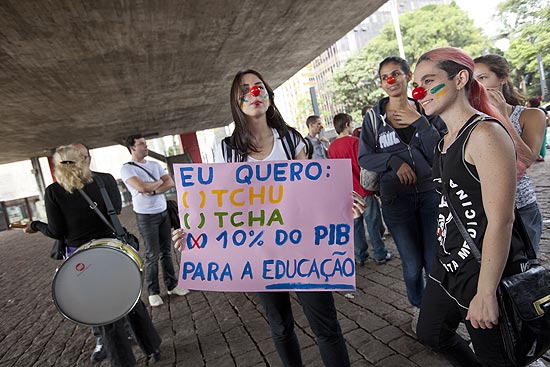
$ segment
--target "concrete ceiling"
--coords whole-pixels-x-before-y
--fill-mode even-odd
[[[276,0],[272,1],[158,0],[55,0],[47,1],[25,0],[1,0],[0,5],[0,122],[2,126],[0,164],[48,155],[55,146],[81,141],[94,148],[120,143],[126,135],[138,132],[150,137],[190,132],[227,125],[231,120],[228,98],[231,80],[237,71],[246,68],[253,68],[261,72],[274,89],[281,84],[388,0]]]

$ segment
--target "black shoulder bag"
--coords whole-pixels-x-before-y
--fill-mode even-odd
[[[178,206],[175,200],[166,200],[167,204],[167,208],[169,216],[171,227],[171,228],[176,229],[182,228],[181,227],[179,217]],[[141,166],[131,161],[126,163],[127,164],[137,167],[141,169],[147,173],[153,180],[158,181],[158,179],[153,176],[150,172]]]
[[[537,262],[535,253],[520,217],[516,210],[514,226],[520,234],[530,266],[527,271],[502,278],[497,290],[497,296],[499,308],[499,324],[502,337],[508,358],[514,366],[525,366],[538,359],[550,348],[550,273]],[[476,245],[468,233],[453,207],[448,194],[448,188],[442,177],[442,160],[440,155],[440,175],[442,179],[443,193],[458,229],[477,261],[481,264],[481,255]]]
[[[139,241],[136,236],[132,234],[125,228],[121,224],[118,218],[110,198],[105,188],[104,182],[102,180],[98,175],[94,175],[94,180],[98,185],[111,220],[111,223],[97,207],[97,203],[93,202],[89,196],[81,189],[78,189],[80,193],[88,203],[90,207],[112,231],[119,240],[133,247],[137,252],[139,249]]]

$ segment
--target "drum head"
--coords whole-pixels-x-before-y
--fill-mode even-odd
[[[90,247],[74,253],[57,271],[52,286],[53,299],[59,311],[68,319],[77,323],[90,326],[97,326],[111,323],[123,317],[135,306],[141,294],[142,284],[141,270],[132,258],[115,246],[102,245]]]

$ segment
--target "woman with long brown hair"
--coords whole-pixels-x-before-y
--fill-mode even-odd
[[[501,115],[511,123],[514,129],[511,133],[518,137],[518,148],[522,155],[527,168],[538,158],[544,138],[546,126],[546,117],[540,109],[524,107],[525,98],[516,91],[510,80],[510,68],[506,59],[499,55],[492,54],[478,57],[474,59],[475,65],[474,76],[478,82],[484,86],[488,92],[491,104],[498,110]],[[524,173],[518,179],[516,191],[516,207],[521,217],[536,253],[537,253],[542,232],[542,216],[536,198],[534,187],[528,176]]]
[[[261,74],[253,70],[244,70],[235,74],[230,93],[230,103],[235,126],[233,134],[222,142],[222,150],[225,162],[250,162],[280,160],[307,159],[304,139],[295,129],[287,125],[275,105],[273,91]],[[332,292],[316,292],[296,292],[312,330],[316,336],[322,360],[327,367],[342,367],[351,366],[348,353],[338,320]],[[280,358],[285,367],[303,366],[299,342],[295,330],[289,292],[259,292],[258,296],[263,306],[270,325],[272,338]],[[185,234],[183,230],[175,230],[174,235],[175,247],[180,251]],[[356,209],[355,215],[361,215]]]

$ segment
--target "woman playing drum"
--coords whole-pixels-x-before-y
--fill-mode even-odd
[[[114,178],[108,174],[92,172],[89,167],[89,155],[87,150],[82,144],[58,147],[53,157],[57,181],[46,188],[45,203],[48,220],[48,224],[38,221],[34,221],[28,224],[25,231],[31,233],[39,231],[50,237],[58,239],[65,239],[67,243],[67,257],[79,252],[78,248],[100,238],[113,238],[114,234],[91,208],[78,190],[85,192],[96,204],[106,218],[108,214],[97,181],[98,175],[104,184],[116,210],[120,211],[120,196]],[[136,361],[132,351],[132,346],[125,329],[125,322],[129,323],[141,348],[148,357],[154,361],[160,360],[160,353],[159,348],[161,340],[142,301],[138,299],[135,306],[126,317],[105,325],[99,326],[100,333],[113,367],[121,367],[134,366]],[[107,299],[100,299],[99,302],[107,302]]]

